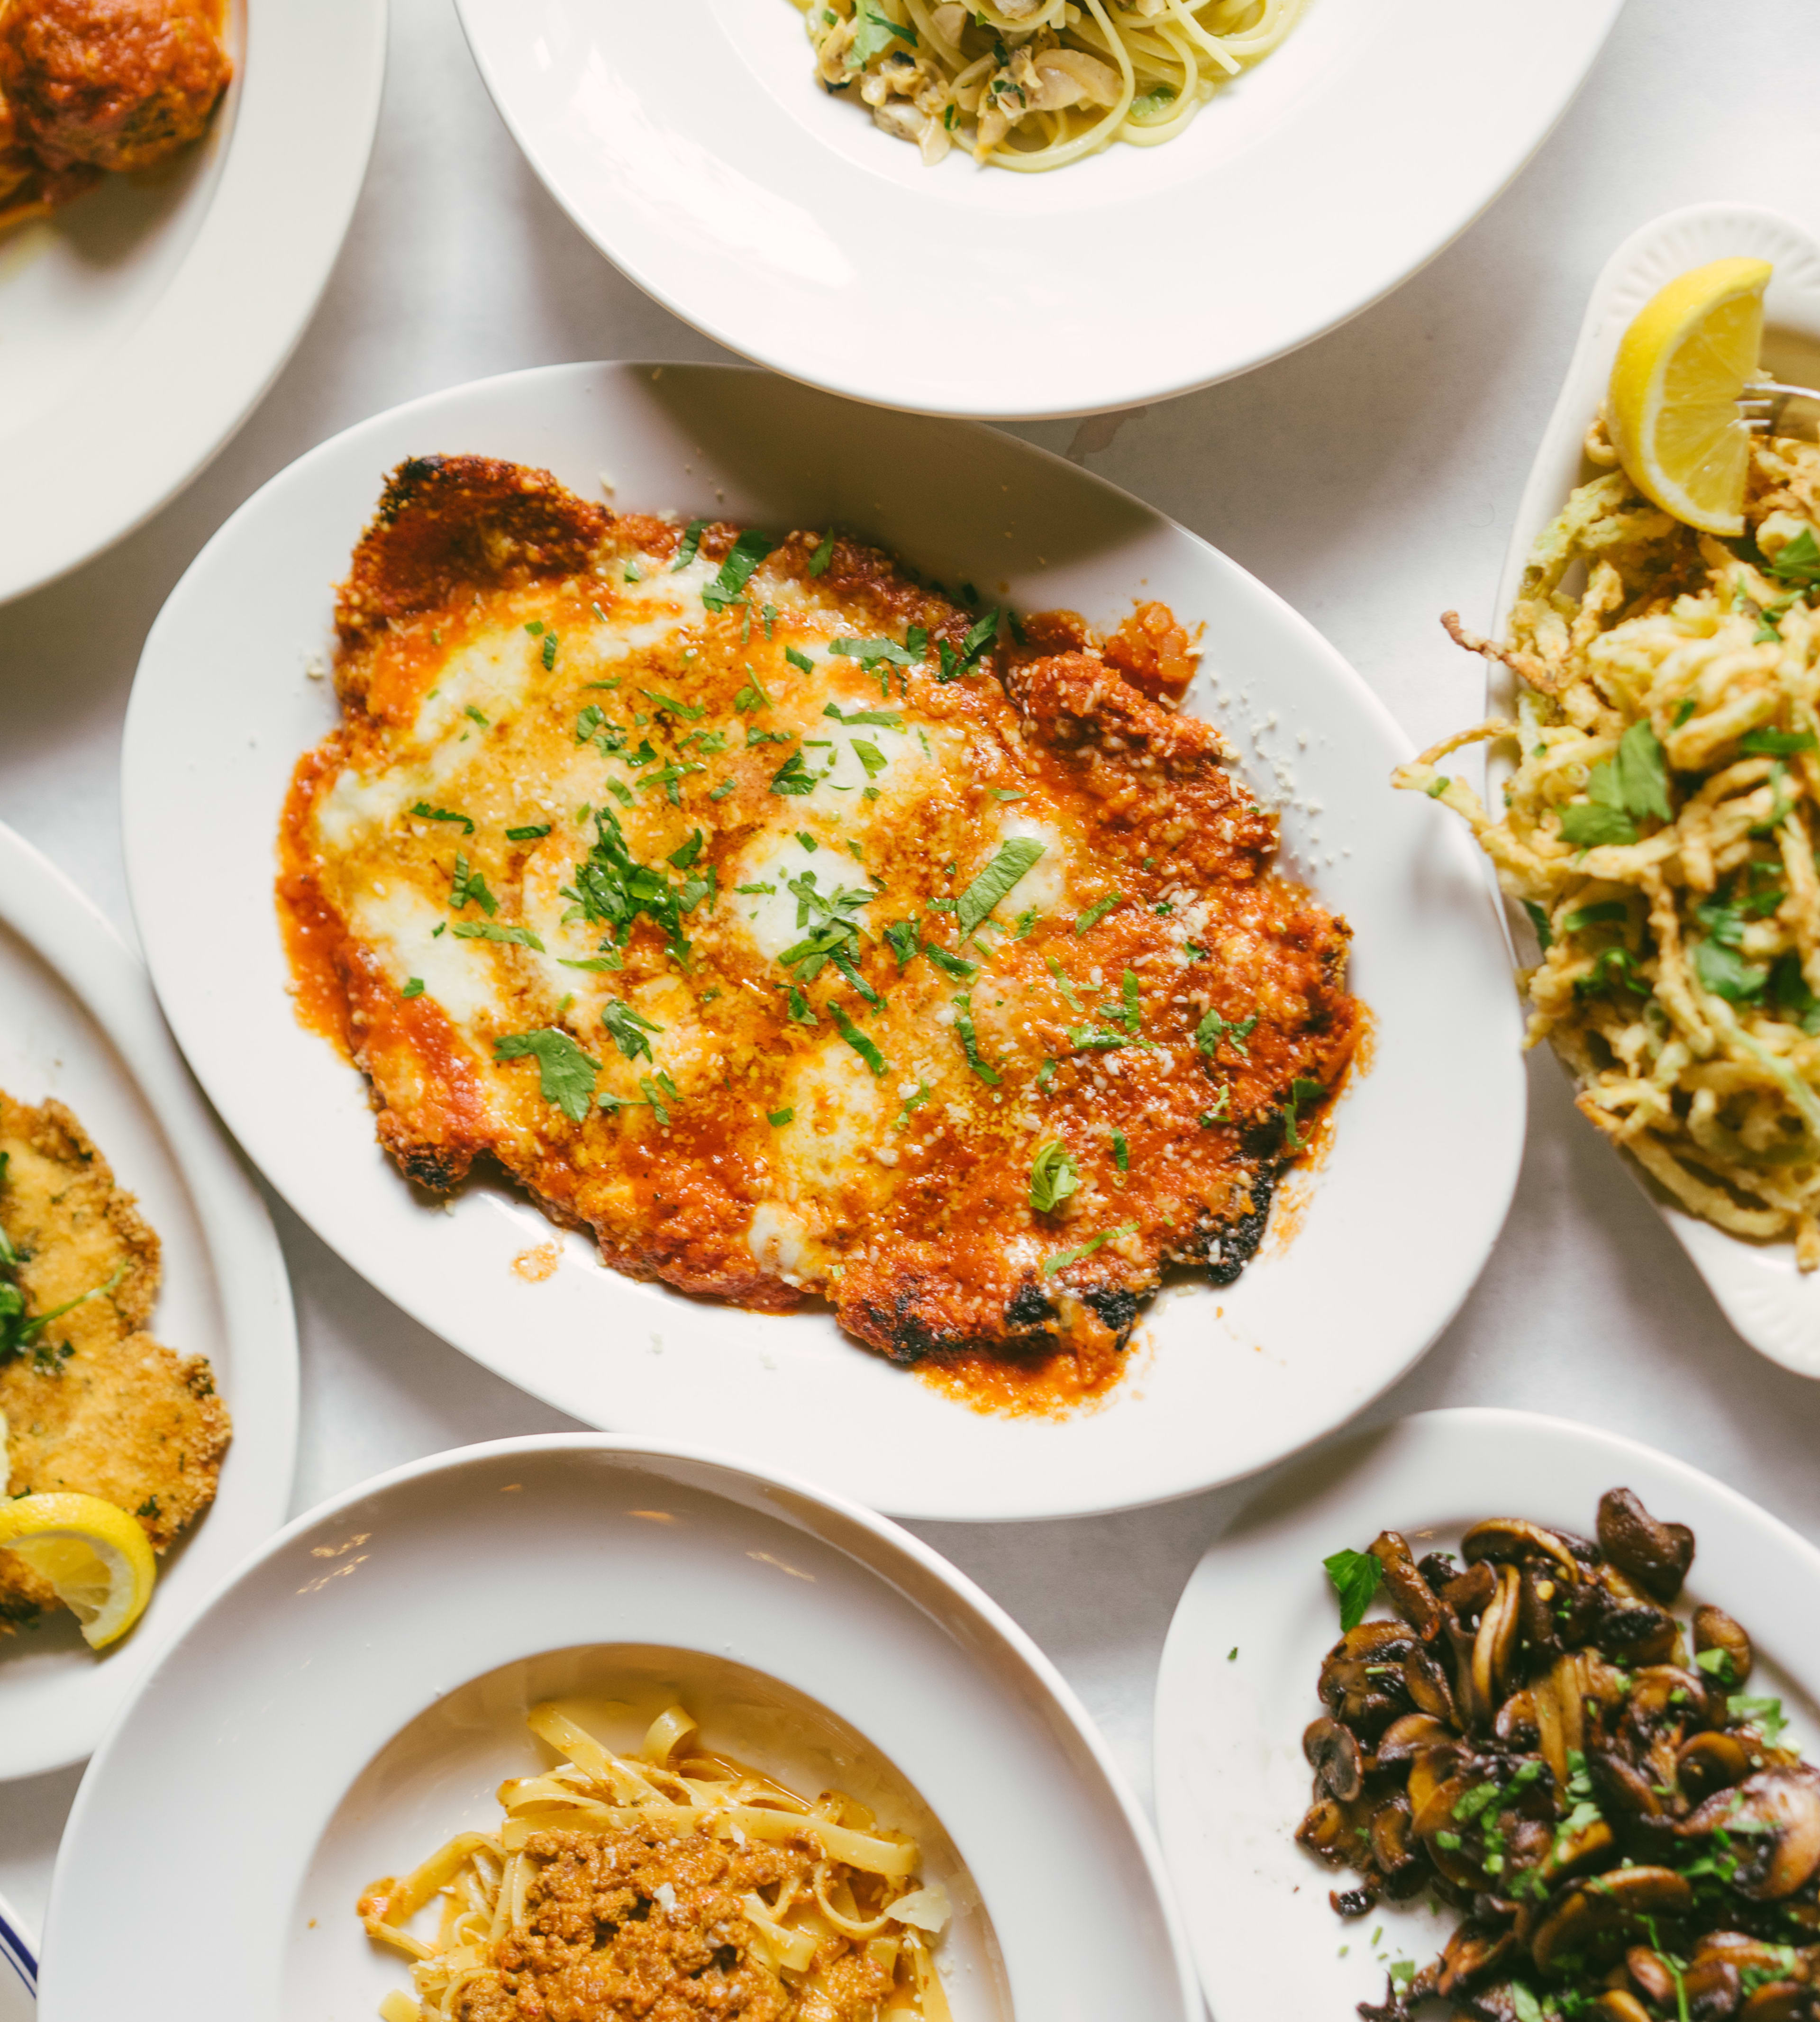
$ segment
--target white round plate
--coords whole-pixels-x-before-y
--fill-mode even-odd
[[[97,1658],[61,1611],[35,1630],[0,1640],[0,1783],[60,1768],[85,1758],[156,1656],[228,1570],[284,1520],[297,1441],[297,1352],[288,1281],[276,1237],[258,1192],[196,1090],[166,1031],[144,971],[89,901],[53,867],[9,830],[0,826],[0,1086],[24,1101],[56,1096],[75,1112],[162,1240],[164,1279],[152,1327],[158,1338],[179,1352],[206,1355],[235,1423],[215,1503],[166,1557],[148,1613],[124,1642]]]
[[[0,1896],[0,2022],[35,2022],[36,2013],[37,1963],[35,1946],[20,1914]]]
[[[307,325],[340,248],[364,176],[378,114],[386,44],[386,0],[232,0],[229,41],[237,74],[204,141],[155,177],[116,177],[53,217],[0,236],[0,604],[67,573],[133,530],[188,483],[236,432],[276,377]]]
[[[1467,1525],[1489,1515],[1522,1516],[1591,1535],[1601,1494],[1628,1486],[1657,1516],[1691,1525],[1698,1549],[1680,1611],[1710,1600],[1745,1624],[1759,1656],[1751,1690],[1782,1696],[1795,1744],[1812,1756],[1820,1734],[1811,1689],[1820,1678],[1820,1551],[1726,1485],[1659,1451],[1589,1427],[1515,1411],[1457,1408],[1416,1415],[1308,1458],[1275,1478],[1208,1551],[1186,1588],[1166,1642],[1157,1689],[1154,1741],[1159,1826],[1210,2006],[1221,2022],[1353,2022],[1356,2002],[1382,1999],[1389,1962],[1432,1958],[1456,1918],[1384,1901],[1365,1920],[1342,1921],[1328,1906],[1328,1892],[1347,1881],[1295,1845],[1293,1835],[1313,1798],[1300,1736],[1321,1710],[1315,1688],[1320,1660],[1339,1637],[1338,1612],[1321,1560],[1341,1548],[1363,1550],[1383,1527],[1448,1549]]]
[[[591,1423],[749,1452],[896,1513],[948,1519],[1022,1518],[1125,1506],[1186,1493],[1267,1465],[1341,1423],[1406,1370],[1457,1308],[1501,1225],[1520,1155],[1525,1108],[1516,1009],[1495,915],[1471,844],[1387,783],[1406,746],[1390,719],[1331,647],[1276,597],[1201,541],[1087,473],[995,432],[857,407],[743,368],[584,365],[544,368],[442,393],[365,423],[303,458],[239,510],[191,568],[148,638],[129,710],[123,761],[126,855],[138,925],[167,1016],[225,1120],[280,1192],[348,1261],[428,1326],[509,1379]],[[824,1313],[766,1317],[636,1283],[598,1266],[582,1236],[562,1237],[565,1268],[540,1286],[514,1274],[511,1259],[554,1233],[527,1200],[497,1184],[471,1184],[448,1213],[421,1205],[378,1147],[364,1079],[294,1020],[272,899],[276,827],[292,766],[336,720],[331,684],[305,672],[331,650],[331,591],[393,465],[429,451],[480,452],[546,467],[583,492],[609,473],[622,507],[676,508],[777,526],[859,528],[938,578],[995,583],[1023,610],[1064,605],[1113,625],[1144,594],[1206,626],[1206,665],[1189,705],[1227,723],[1255,785],[1284,806],[1285,856],[1354,926],[1354,986],[1372,1011],[1374,1063],[1339,1105],[1335,1146],[1321,1170],[1288,1188],[1307,1202],[1294,1241],[1273,1243],[1233,1287],[1157,1301],[1127,1378],[1103,1407],[1060,1422],[977,1414],[849,1341]]]
[[[615,0],[457,0],[470,45],[496,105],[536,172],[587,236],[657,301],[736,352],[824,389],[914,411],[980,416],[1057,416],[1153,401],[1242,372],[1314,338],[1396,287],[1464,230],[1515,175],[1566,108],[1614,21],[1622,0],[1535,0],[1522,9],[1425,0],[1314,0],[1287,42],[1205,108],[1180,139],[1148,149],[1125,145],[1047,174],[979,168],[957,151],[937,169],[817,84],[801,14],[790,0],[673,0],[642,8]]]
[[[188,2022],[196,2013],[192,1920],[172,1915],[169,1892],[143,1886],[146,1846],[155,1844],[193,1901],[209,1905],[208,2013],[302,2022],[364,2022],[402,1973],[360,1933],[353,1907],[363,1885],[423,1856],[455,1827],[497,1819],[492,1786],[539,1760],[522,1726],[525,1707],[550,1688],[612,1694],[628,1663],[705,1681],[755,1672],[857,1733],[932,1809],[985,1903],[984,1917],[963,1909],[949,1990],[957,2022],[1100,2022],[1112,2015],[1190,2022],[1197,2008],[1192,1967],[1147,1824],[1084,1710],[1037,1648],[990,1599],[915,1538],[804,1484],[682,1448],[654,1450],[590,1434],[515,1440],[430,1458],[349,1491],[293,1524],[236,1575],[150,1678],[96,1759],[72,1809],[51,1892],[41,1999],[45,2022],[130,2013],[141,2022]],[[753,1752],[770,1764],[802,1745],[786,1719]],[[703,1715],[710,1741],[744,1754],[744,1732]],[[91,1942],[96,1903],[109,1904],[108,1943]],[[1004,1979],[986,1957],[989,1921]]]
[[[1765,360],[1778,378],[1807,386],[1820,385],[1820,240],[1808,227],[1779,213],[1752,206],[1727,203],[1691,206],[1666,214],[1642,227],[1616,251],[1596,283],[1559,400],[1543,436],[1518,513],[1486,633],[1502,636],[1535,538],[1555,517],[1583,475],[1582,437],[1604,397],[1618,342],[1631,321],[1655,292],[1682,272],[1720,257],[1745,254],[1772,261],[1776,270],[1766,297]],[[1759,1244],[1732,1235],[1683,1210],[1629,1158],[1621,1159],[1626,1170],[1656,1206],[1738,1334],[1767,1357],[1803,1375],[1820,1378],[1820,1276],[1796,1270],[1792,1241]],[[1488,712],[1507,715],[1513,706],[1508,676],[1488,662]],[[1494,787],[1510,772],[1505,754],[1494,751],[1488,768]],[[1530,929],[1512,908],[1507,925],[1528,946]]]

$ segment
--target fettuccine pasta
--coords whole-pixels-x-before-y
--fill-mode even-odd
[[[1220,86],[1275,48],[1296,25],[1305,0],[996,0],[996,4],[934,4],[934,0],[795,0],[804,11],[820,78],[830,91],[857,95],[884,130],[916,144],[931,166],[959,144],[981,162],[1028,172],[1058,168],[1120,140],[1147,147],[1177,137]]]
[[[459,1834],[407,1875],[375,1881],[358,1906],[368,1933],[411,1958],[415,1995],[393,1994],[381,2008],[384,2022],[517,2022],[527,2012],[608,2021],[647,2015],[666,1993],[686,1987],[690,2008],[773,2022],[951,2022],[931,1950],[950,1913],[945,1890],[919,1881],[920,1849],[908,1835],[880,1828],[868,1810],[838,1791],[809,1801],[735,1759],[700,1750],[696,1721],[676,1705],[657,1716],[637,1757],[616,1754],[554,1703],[532,1710],[530,1728],[568,1761],[546,1774],[507,1780],[498,1792],[505,1816],[492,1830]],[[433,1938],[407,1928],[439,1896],[441,1903]]]
[[[1586,447],[1606,473],[1581,487],[1536,545],[1502,648],[1471,637],[1449,615],[1456,639],[1506,663],[1518,682],[1513,712],[1444,741],[1396,774],[1396,784],[1438,797],[1464,818],[1537,931],[1540,959],[1519,977],[1532,1006],[1528,1042],[1548,1038],[1575,1078],[1580,1109],[1689,1210],[1743,1238],[1792,1238],[1802,1270],[1820,1264],[1820,447],[1784,437],[1754,445],[1741,541],[1696,533],[1645,500],[1620,469],[1602,423]],[[1449,753],[1478,742],[1511,743],[1517,758],[1495,817],[1468,785],[1439,769]]]

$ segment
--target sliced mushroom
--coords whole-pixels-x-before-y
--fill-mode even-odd
[[[1515,1567],[1505,1566],[1500,1571],[1497,1594],[1482,1612],[1473,1646],[1472,1681],[1475,1698],[1488,1710],[1501,1699],[1516,1647],[1519,1619],[1520,1575]]]
[[[1820,1772],[1802,1765],[1760,1771],[1734,1789],[1723,1790],[1701,1805],[1681,1827],[1683,1834],[1692,1838],[1722,1830],[1730,1832],[1739,1863],[1730,1884],[1740,1894],[1756,1900],[1778,1900],[1792,1895],[1820,1870]]]
[[[1534,1701],[1531,1693],[1526,1688],[1511,1694],[1500,1707],[1493,1721],[1493,1731],[1498,1739],[1511,1748],[1526,1749],[1533,1746],[1540,1737]]]
[[[1354,1828],[1343,1806],[1331,1799],[1321,1799],[1310,1808],[1295,1834],[1298,1843],[1331,1865],[1339,1865],[1349,1858],[1352,1853]]]
[[[1314,1771],[1318,1783],[1332,1797],[1343,1804],[1359,1797],[1364,1786],[1360,1750],[1354,1736],[1346,1726],[1325,1717],[1314,1721],[1305,1731],[1303,1743],[1304,1755]]]
[[[1573,1889],[1548,1914],[1535,1932],[1530,1944],[1537,1969],[1549,1973],[1559,1956],[1588,1962],[1614,1956],[1644,1917],[1676,1916],[1685,1912],[1693,1900],[1690,1885],[1680,1874],[1658,1866],[1620,1868],[1599,1876],[1593,1883]]]
[[[1624,1965],[1630,1978],[1646,1999],[1663,2005],[1672,2004],[1675,1998],[1675,1976],[1660,1954],[1648,1946],[1639,1945],[1630,1947],[1624,1954]]]
[[[1373,1860],[1384,1876],[1393,1882],[1407,1868],[1420,1868],[1420,1855],[1413,1833],[1412,1813],[1406,1798],[1399,1795],[1379,1805],[1372,1815],[1369,1830]]]
[[[1654,2022],[1654,2018],[1635,1995],[1625,1989],[1613,1988],[1603,1992],[1594,2004],[1595,2012],[1606,2022]]]
[[[1405,1538],[1397,1531],[1386,1530],[1373,1542],[1369,1549],[1383,1568],[1383,1582],[1393,1605],[1424,1643],[1431,1644],[1441,1635],[1445,1618],[1441,1604],[1417,1568]]]
[[[1760,1984],[1744,2001],[1739,2011],[1740,2022],[1796,2022],[1796,2018],[1811,2013],[1812,1990],[1796,1981],[1784,1980]]]
[[[1743,1746],[1731,1735],[1709,1731],[1694,1735],[1683,1743],[1676,1754],[1677,1782],[1683,1793],[1696,1804],[1717,1790],[1727,1789],[1743,1781],[1751,1771],[1751,1761]]]
[[[1462,1842],[1455,1809],[1482,1779],[1462,1773],[1436,1787],[1423,1805],[1414,1809],[1413,1830],[1425,1845],[1430,1860],[1445,1878],[1470,1890],[1482,1887],[1485,1878],[1477,1860]],[[1456,1844],[1443,1844],[1443,1835]]]
[[[1550,1886],[1572,1874],[1598,1867],[1616,1852],[1616,1838],[1610,1826],[1602,1819],[1594,1819],[1568,1832],[1558,1832],[1549,1852],[1538,1870],[1542,1881]]]
[[[1694,1648],[1697,1653],[1722,1649],[1730,1661],[1730,1677],[1713,1673],[1719,1684],[1736,1688],[1748,1681],[1754,1664],[1754,1654],[1750,1638],[1741,1625],[1723,1611],[1709,1604],[1696,1608],[1693,1619]]]
[[[1456,1741],[1417,1747],[1411,1761],[1406,1787],[1413,1812],[1419,1816],[1438,1788],[1444,1783],[1455,1779],[1466,1752]]]
[[[1462,1553],[1469,1564],[1483,1559],[1514,1562],[1538,1559],[1553,1562],[1568,1583],[1577,1582],[1581,1573],[1574,1556],[1559,1537],[1538,1524],[1522,1519],[1499,1518],[1486,1520],[1471,1527],[1462,1538]]]
[[[1599,1647],[1606,1655],[1626,1666],[1664,1663],[1672,1659],[1680,1630],[1672,1615],[1643,1601],[1633,1604],[1614,1606],[1606,1611],[1596,1633]]]
[[[1603,1807],[1610,1813],[1634,1817],[1657,1817],[1662,1811],[1661,1801],[1648,1779],[1623,1757],[1609,1749],[1588,1750],[1585,1757],[1588,1776]]]
[[[1606,1558],[1657,1600],[1671,1603],[1679,1593],[1695,1553],[1694,1534],[1684,1524],[1662,1522],[1651,1516],[1638,1497],[1628,1488],[1616,1488],[1602,1495],[1598,1509],[1597,1528],[1599,1542]]]
[[[1329,1891],[1329,1905],[1336,1914],[1343,1918],[1355,1918],[1367,1914],[1375,1905],[1377,1899],[1376,1887],[1369,1882],[1361,1886],[1345,1891]]]
[[[1720,2022],[1735,2013],[1741,1998],[1741,1980],[1738,1966],[1722,1957],[1712,1956],[1688,1967],[1682,1975],[1682,1984],[1677,1999],[1685,1998],[1690,2022]]]
[[[1451,1998],[1510,1962],[1518,1947],[1515,1932],[1509,1925],[1471,1918],[1458,1928],[1444,1946],[1434,1991],[1443,1998]]]
[[[1404,1659],[1404,1687],[1410,1699],[1421,1712],[1450,1721],[1455,1714],[1454,1697],[1443,1669],[1427,1649],[1418,1647],[1411,1650]]]
[[[1375,1757],[1380,1768],[1410,1762],[1419,1750],[1439,1744],[1457,1748],[1457,1736],[1441,1719],[1420,1712],[1405,1714],[1391,1724],[1380,1739]]]
[[[1482,1561],[1449,1582],[1442,1589],[1440,1598],[1444,1606],[1462,1624],[1475,1619],[1497,1593],[1498,1586],[1496,1568],[1489,1562]]]

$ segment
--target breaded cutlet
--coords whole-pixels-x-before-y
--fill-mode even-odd
[[[161,1281],[160,1243],[72,1112],[53,1099],[35,1108],[0,1093],[0,1227],[19,1262],[9,1276],[25,1298],[27,1319],[75,1300],[82,1302],[10,1354],[0,1345],[0,1414],[5,1414],[4,1485],[9,1495],[72,1491],[97,1496],[134,1514],[159,1553],[212,1502],[232,1426],[205,1358],[181,1358],[147,1332]],[[0,1634],[31,1623],[57,1600],[50,1588],[12,1553],[0,1551]]]

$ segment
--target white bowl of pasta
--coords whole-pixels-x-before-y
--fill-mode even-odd
[[[152,1834],[210,1906],[210,2009],[297,2018],[429,2022],[498,1996],[504,1971],[548,1996],[579,1996],[587,1975],[652,1972],[652,1946],[745,2001],[777,1981],[816,2015],[955,2022],[1197,2013],[1191,1964],[1148,1827],[1084,1711],[1030,1641],[972,1584],[895,1526],[796,1482],[693,1453],[586,1435],[503,1442],[432,1458],[353,1490],[294,1523],[232,1582],[163,1659],[98,1755],[73,1813],[53,1885],[41,2011],[48,2021],[121,2011],[172,2020],[195,2013],[191,1944],[163,1895],[131,1880]],[[600,1912],[590,1939],[554,1958],[546,1930],[586,1894]],[[82,1942],[96,1900],[114,1904],[109,1945]],[[260,1857],[246,1858],[247,1819],[258,1817]]]
[[[539,177],[596,246],[662,304],[745,356],[827,389],[917,412],[1036,418],[1136,405],[1232,376],[1296,347],[1353,315],[1416,271],[1493,200],[1553,126],[1604,41],[1621,0],[1544,0],[1519,10],[1402,0],[1393,13],[1361,0],[1003,0],[970,9],[914,0],[680,0],[644,9],[596,0],[459,0],[463,24],[495,103]]]
[[[1706,1117],[1695,1082],[1712,1083],[1714,1071],[1692,1061],[1694,1110],[1632,1132],[1624,1125],[1644,1120],[1594,1089],[1581,1104],[1635,1154],[1624,1162],[1658,1208],[1736,1330],[1763,1355],[1802,1374],[1820,1377],[1820,1246],[1802,1166],[1785,1166],[1789,1179],[1764,1186],[1748,1154],[1751,1130],[1776,1122],[1767,1111],[1738,1132],[1730,1115]],[[1643,305],[1674,277],[1714,261],[1741,255],[1771,261],[1774,270],[1765,301],[1764,360],[1777,377],[1813,385],[1820,356],[1820,239],[1797,221],[1754,206],[1709,203],[1670,213],[1642,227],[1615,252],[1595,285],[1558,404],[1545,432],[1518,513],[1489,630],[1500,639],[1523,589],[1532,552],[1577,487],[1602,476],[1584,453],[1588,429],[1601,408],[1620,339]],[[1715,911],[1736,886],[1737,910],[1752,922],[1780,910],[1780,880],[1737,860],[1752,846],[1741,836],[1719,850],[1702,879],[1687,872],[1689,885],[1709,896],[1689,915],[1689,975],[1706,1016],[1730,1026],[1760,1003],[1796,1022],[1820,1027],[1809,1007],[1783,1003],[1783,973],[1744,956],[1735,975],[1718,970],[1744,947],[1744,937]],[[1761,786],[1771,799],[1771,783],[1715,768],[1738,750],[1734,735],[1699,762],[1671,735],[1667,761],[1681,778],[1683,805]],[[1518,713],[1517,685],[1507,667],[1491,662],[1487,716],[1508,719]],[[1526,779],[1515,777],[1509,744],[1493,746],[1489,768],[1492,805],[1508,783],[1520,803]],[[1801,747],[1801,736],[1771,729],[1768,743],[1741,748],[1768,754],[1756,768],[1775,776],[1784,757]],[[1726,688],[1727,670],[1716,662],[1701,693],[1714,707],[1739,707],[1742,692]],[[1537,958],[1537,933],[1513,904],[1508,918],[1526,965]],[[1601,886],[1566,921],[1581,929],[1618,903]],[[1652,1016],[1655,998],[1631,992],[1634,1031]],[[1616,624],[1637,606],[1619,600],[1597,624]],[[1694,938],[1703,933],[1718,947],[1709,973]],[[1704,546],[1707,566],[1730,567],[1710,539]],[[1694,708],[1685,702],[1666,720],[1690,726]],[[1581,859],[1595,874],[1610,853],[1592,851]],[[1605,538],[1595,524],[1585,535],[1588,547]],[[1701,672],[1684,655],[1679,678]],[[1562,578],[1571,596],[1584,571]],[[1753,1044],[1749,1033],[1720,1054]],[[1598,651],[1628,650],[1616,639]],[[1772,630],[1761,619],[1758,641]]]

